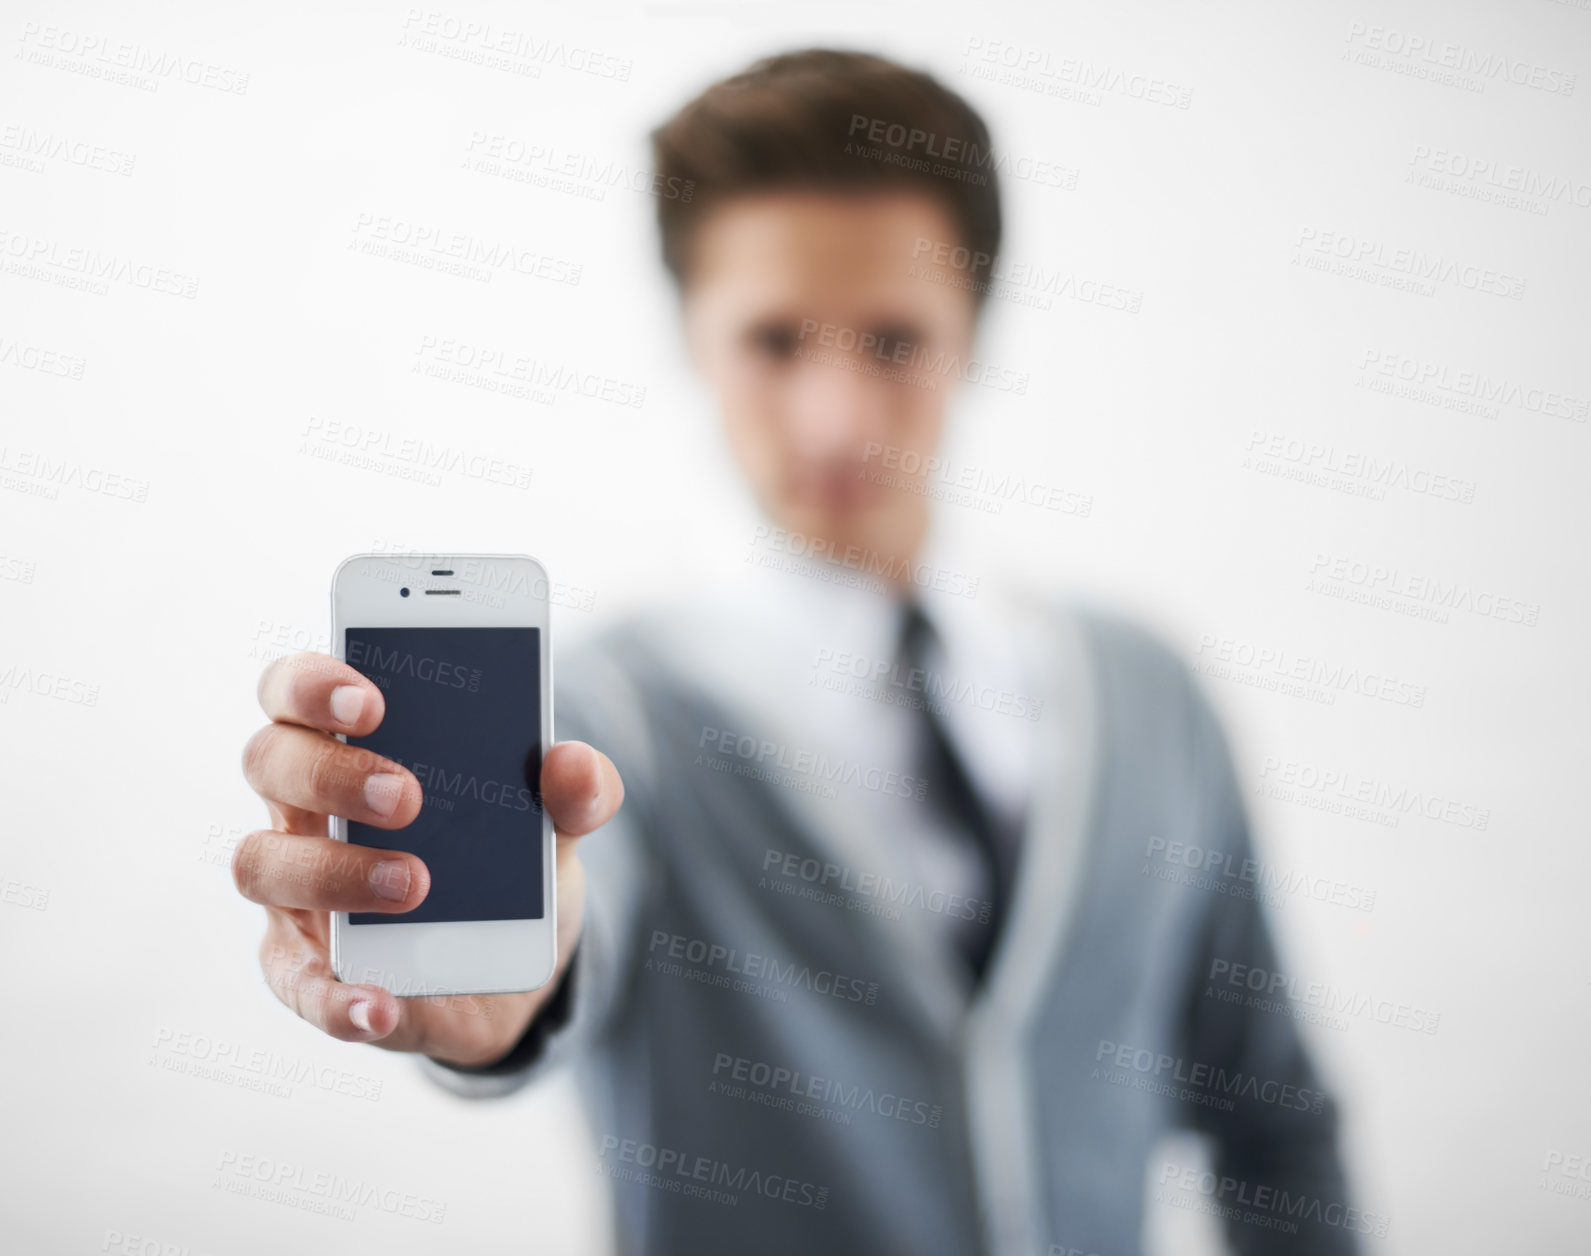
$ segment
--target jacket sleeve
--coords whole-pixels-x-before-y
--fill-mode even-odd
[[[587,877],[582,932],[558,989],[507,1056],[491,1065],[469,1068],[419,1056],[421,1071],[439,1086],[465,1098],[489,1098],[507,1095],[571,1059],[601,1034],[625,996],[635,971],[638,921],[658,882],[645,819],[653,794],[652,758],[647,743],[647,725],[637,692],[612,658],[592,645],[572,659],[559,678],[555,712],[557,739],[582,739],[610,756],[624,782],[625,798],[618,813],[604,827],[582,838],[577,849]]]
[[[1183,1048],[1189,1059],[1223,1070],[1233,1081],[1234,1109],[1200,1108],[1196,1125],[1213,1138],[1217,1192],[1212,1202],[1230,1206],[1224,1213],[1228,1239],[1234,1252],[1345,1256],[1362,1251],[1361,1235],[1385,1229],[1385,1221],[1353,1207],[1338,1147],[1338,1108],[1319,1074],[1287,997],[1253,993],[1246,981],[1230,981],[1236,965],[1287,981],[1292,973],[1277,953],[1262,901],[1255,897],[1211,894],[1189,967]],[[1202,841],[1227,855],[1227,868],[1259,867],[1228,744],[1215,713],[1193,677],[1187,673],[1190,729],[1201,800]]]

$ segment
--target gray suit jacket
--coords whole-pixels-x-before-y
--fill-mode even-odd
[[[589,886],[584,932],[559,997],[505,1066],[477,1072],[421,1061],[429,1077],[465,1097],[501,1096],[563,1062],[575,1064],[616,1204],[619,1247],[626,1253],[863,1253],[1129,1256],[1138,1250],[1154,1143],[1179,1125],[1211,1136],[1216,1177],[1174,1182],[1225,1223],[1239,1252],[1351,1252],[1375,1221],[1350,1208],[1335,1142],[1336,1113],[1288,1011],[1209,979],[1230,964],[1279,971],[1263,912],[1235,873],[1251,855],[1249,828],[1224,739],[1210,707],[1175,654],[1142,630],[1095,611],[1057,601],[1039,724],[1041,777],[1024,835],[1017,889],[986,980],[979,985],[930,915],[946,909],[884,865],[848,789],[827,787],[828,764],[732,749],[718,734],[738,718],[680,670],[644,616],[558,662],[557,734],[587,740],[611,755],[627,786],[621,815],[580,846]],[[1221,853],[1212,884],[1186,884],[1162,856],[1173,841]]]

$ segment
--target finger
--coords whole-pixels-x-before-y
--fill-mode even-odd
[[[498,1058],[521,1036],[537,1004],[536,993],[490,996],[428,996],[399,999],[381,985],[338,982],[323,951],[296,929],[287,915],[270,913],[271,923],[259,952],[266,981],[278,998],[301,1018],[331,1036],[346,1041],[370,1042],[392,1051],[425,1053],[466,1065],[479,1064]]]
[[[459,995],[409,997],[399,1000],[399,1019],[395,1028],[378,1043],[384,1049],[430,1055],[436,1058],[472,1067],[501,1057],[522,1036],[538,1003],[534,997],[538,992],[491,996]]]
[[[378,1041],[395,1030],[401,1018],[398,1000],[382,986],[340,983],[331,972],[328,959],[281,917],[272,913],[272,923],[261,945],[260,958],[267,983],[278,998],[301,1018],[331,1036],[344,1041]]]
[[[250,785],[259,795],[286,807],[339,816],[390,829],[410,824],[419,813],[423,795],[418,781],[403,767],[360,747],[348,745],[326,734],[286,723],[272,723],[253,734],[243,751],[243,772]]]
[[[244,898],[269,906],[315,910],[396,913],[411,910],[427,896],[431,879],[425,863],[414,854],[366,847],[323,837],[260,829],[245,836],[236,846],[232,862],[233,881]]]
[[[624,798],[623,782],[609,757],[581,741],[565,741],[555,745],[544,758],[541,775],[542,797],[560,837],[576,838],[591,832],[607,822],[617,811]]]
[[[379,726],[384,715],[384,697],[378,687],[348,664],[322,653],[306,652],[273,660],[261,675],[258,688],[259,702],[269,718],[335,733],[364,736]]]

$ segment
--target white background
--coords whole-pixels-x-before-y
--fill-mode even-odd
[[[1197,660],[1217,638],[1420,687],[1419,708],[1343,689],[1301,697],[1260,687],[1262,667],[1209,678],[1251,787],[1294,766],[1488,812],[1485,828],[1402,811],[1392,826],[1253,794],[1267,857],[1377,894],[1368,913],[1291,894],[1275,920],[1297,973],[1439,1014],[1434,1035],[1361,1019],[1312,1037],[1343,1097],[1358,1202],[1391,1220],[1381,1252],[1583,1251],[1591,1212],[1551,1157],[1591,1156],[1585,914],[1587,398],[1591,396],[1591,7],[1584,3],[1370,4],[675,4],[543,6],[0,4],[0,756],[5,775],[0,917],[8,1006],[1,1035],[0,1209],[7,1251],[100,1252],[127,1235],[205,1253],[602,1251],[608,1223],[579,1109],[562,1082],[472,1107],[426,1084],[409,1059],[320,1038],[278,1005],[256,968],[261,912],[232,890],[229,845],[265,817],[238,771],[264,661],[291,648],[326,648],[328,577],[347,553],[381,547],[534,552],[568,587],[553,628],[564,644],[673,586],[743,560],[754,519],[729,471],[708,401],[686,373],[645,196],[616,186],[597,201],[480,172],[467,162],[477,131],[646,171],[645,133],[691,93],[763,53],[819,43],[876,50],[935,71],[982,110],[1006,153],[1076,170],[1074,189],[1008,177],[1008,259],[1142,294],[1137,314],[1061,294],[1045,309],[991,301],[983,352],[1030,377],[1026,396],[967,388],[949,453],[963,465],[1088,495],[1086,518],[1008,500],[998,513],[950,506],[942,521],[973,572],[1093,595],[1140,615]],[[351,1224],[215,1189],[226,1157],[256,1156],[443,1201],[442,1226],[364,1206]],[[581,267],[576,285],[501,270],[482,283],[359,251],[361,214],[512,245]],[[639,408],[558,392],[548,405],[417,372],[429,336],[645,390]],[[1474,486],[1470,503],[1396,486],[1377,498],[1244,465],[1256,432],[1332,451]],[[375,1101],[300,1083],[288,1099],[170,1070],[185,1034],[332,1070]],[[1320,591],[1310,580],[1334,558],[1461,590],[1446,623]],[[1071,100],[968,72],[1031,54],[1120,81],[1185,91],[1186,108],[1107,87]],[[70,286],[72,250],[198,279],[192,299],[113,277],[104,292]],[[468,36],[416,43],[430,14],[535,40],[509,70],[471,62]],[[119,43],[176,68],[151,91],[104,78]],[[1164,1206],[1151,1210],[1150,1248],[1199,1251],[1196,1220]],[[464,468],[425,482],[399,451],[411,437],[460,454]],[[1575,88],[1565,93],[1470,71],[1464,84],[1433,80],[1441,55]],[[1367,361],[1436,377],[1425,399],[1375,390]],[[1453,273],[1422,291],[1397,287],[1404,249]],[[1321,239],[1370,255],[1362,273],[1308,267]],[[527,488],[468,471],[483,457],[531,471]],[[572,69],[571,49],[629,69],[626,81]],[[1482,270],[1524,281],[1517,299],[1467,285]],[[1498,201],[1506,178],[1535,181],[1534,209]],[[1483,613],[1499,598],[1536,607],[1534,626]],[[1473,413],[1466,372],[1506,393]],[[375,444],[371,466],[335,461],[347,442]]]

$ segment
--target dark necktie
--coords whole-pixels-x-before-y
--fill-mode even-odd
[[[906,601],[898,649],[901,670],[893,682],[911,690],[907,708],[913,711],[918,725],[918,750],[920,770],[927,783],[926,803],[940,811],[976,845],[989,876],[991,910],[987,922],[975,918],[964,952],[973,972],[981,979],[987,967],[1010,897],[1017,835],[1003,825],[980,796],[934,708],[936,701],[926,658],[935,631],[914,599]],[[920,673],[917,681],[910,680],[912,668]]]

